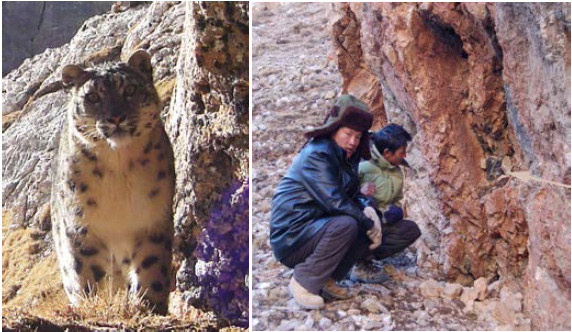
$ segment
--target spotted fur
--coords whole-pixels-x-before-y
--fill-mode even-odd
[[[70,101],[54,167],[52,191],[53,231],[54,245],[58,258],[65,291],[72,305],[78,303],[84,296],[110,285],[114,289],[125,288],[134,296],[144,296],[155,312],[164,314],[167,310],[170,281],[171,246],[164,245],[173,241],[172,201],[174,188],[173,152],[158,115],[161,109],[160,102],[152,81],[150,58],[146,52],[138,51],[125,63],[106,64],[100,67],[85,69],[74,65],[63,67],[62,83],[70,92]]]

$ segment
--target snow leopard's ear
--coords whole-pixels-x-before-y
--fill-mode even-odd
[[[61,81],[64,88],[68,88],[73,86],[78,87],[84,84],[89,78],[89,72],[85,70],[81,67],[76,65],[66,65],[62,70],[61,77]]]
[[[128,61],[128,65],[133,69],[140,73],[152,83],[153,79],[152,74],[151,58],[150,54],[143,50],[138,50],[131,55]]]

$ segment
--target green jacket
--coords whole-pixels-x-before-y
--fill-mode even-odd
[[[359,173],[360,183],[374,182],[376,191],[373,196],[377,203],[377,208],[382,211],[387,209],[389,205],[393,204],[401,207],[401,201],[403,197],[403,173],[399,166],[394,166],[387,161],[379,152],[372,143],[371,149],[372,155],[372,159],[360,162],[359,167]]]

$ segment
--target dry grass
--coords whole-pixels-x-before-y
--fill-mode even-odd
[[[9,306],[33,308],[42,304],[43,299],[57,299],[64,300],[64,294],[58,274],[56,257],[52,254],[43,253],[36,248],[41,247],[41,239],[37,236],[38,232],[29,229],[11,228],[11,217],[9,213],[3,212],[2,217],[2,303]]]
[[[107,290],[91,296],[84,296],[83,300],[76,306],[69,306],[67,302],[53,301],[46,301],[46,305],[45,309],[40,309],[35,312],[40,316],[52,320],[62,320],[66,322],[82,321],[91,325],[97,325],[98,321],[103,321],[112,326],[118,326],[127,325],[132,326],[136,325],[145,317],[150,315],[149,311],[144,305],[141,298],[131,300],[125,291],[120,291],[116,293]]]
[[[46,251],[29,250],[37,247],[37,242],[42,241],[32,229],[11,228],[10,213],[2,212],[2,322],[3,330],[27,331],[90,330],[101,328],[106,329],[166,331],[210,331],[217,330],[217,320],[212,314],[181,304],[179,293],[171,293],[170,315],[160,316],[152,314],[140,299],[130,300],[125,291],[113,292],[108,287],[94,296],[85,297],[76,307],[69,305],[61,284],[55,255]],[[247,331],[240,328],[224,328],[225,331]]]
[[[210,331],[215,330],[216,322],[212,316],[191,307],[183,313],[176,315],[159,316],[153,315],[143,303],[141,299],[131,300],[124,290],[113,294],[106,292],[87,297],[79,304],[74,306],[58,300],[44,301],[43,305],[32,310],[21,307],[14,307],[10,306],[3,308],[3,327],[11,328],[16,330],[25,329],[44,328],[48,327],[52,328],[86,329],[107,328],[127,330],[185,331],[192,330]],[[245,329],[226,328],[225,331],[241,331]]]

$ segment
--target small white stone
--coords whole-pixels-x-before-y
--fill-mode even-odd
[[[299,320],[282,320],[280,324],[276,329],[278,330],[285,331],[291,331],[295,330],[298,326],[302,324]]]
[[[356,317],[360,315],[361,313],[361,311],[357,309],[349,309],[348,311],[347,309],[347,314],[353,317]]]
[[[473,288],[478,291],[477,298],[480,300],[485,300],[487,291],[486,293],[488,283],[488,279],[484,277],[481,277],[474,282],[474,284]]]
[[[388,313],[388,310],[382,304],[375,300],[371,299],[367,299],[361,304],[361,308],[368,311],[372,313]]]
[[[308,330],[312,329],[313,325],[314,325],[315,321],[312,317],[308,317],[305,321],[304,324]]]
[[[397,297],[405,297],[407,293],[407,292],[408,291],[403,288],[399,288],[396,292]]]
[[[368,319],[366,316],[356,315],[352,317],[354,321],[357,326],[362,328],[363,330],[363,326]],[[348,312],[349,314],[349,311]]]
[[[502,286],[502,281],[500,280],[498,280],[494,282],[487,286],[487,297],[498,297],[500,293],[500,290]]]
[[[440,283],[433,279],[430,279],[423,282],[419,285],[419,289],[422,295],[427,298],[436,298],[440,296],[443,291],[443,286],[439,284]]]
[[[418,302],[412,302],[411,301],[410,306],[416,310],[418,310],[422,305],[422,303]]]
[[[259,328],[260,320],[257,318],[253,318],[252,322],[252,326],[253,326],[255,330]]]
[[[262,289],[266,289],[271,287],[272,285],[272,283],[270,282],[262,282],[264,283],[259,283],[257,288]]]
[[[455,298],[460,296],[463,289],[463,287],[459,284],[454,284],[447,283],[443,289],[443,297],[448,298]]]
[[[465,305],[466,307],[462,310],[466,312],[473,310],[473,304],[475,300],[476,300],[478,296],[478,292],[472,288],[464,288],[462,293],[460,299]]]
[[[418,311],[417,314],[417,321],[419,325],[426,325],[429,318],[429,315],[424,311]]]
[[[320,319],[318,324],[322,330],[328,330],[332,325],[332,321],[329,319],[324,317]]]
[[[326,93],[325,98],[326,99],[333,99],[336,95],[334,91],[330,91]]]
[[[362,327],[365,330],[379,330],[379,329],[383,324],[383,323],[377,320],[369,319],[367,319],[364,323]]]
[[[416,277],[417,275],[417,267],[415,266],[411,267],[409,267],[405,269],[406,275],[409,277]]]

